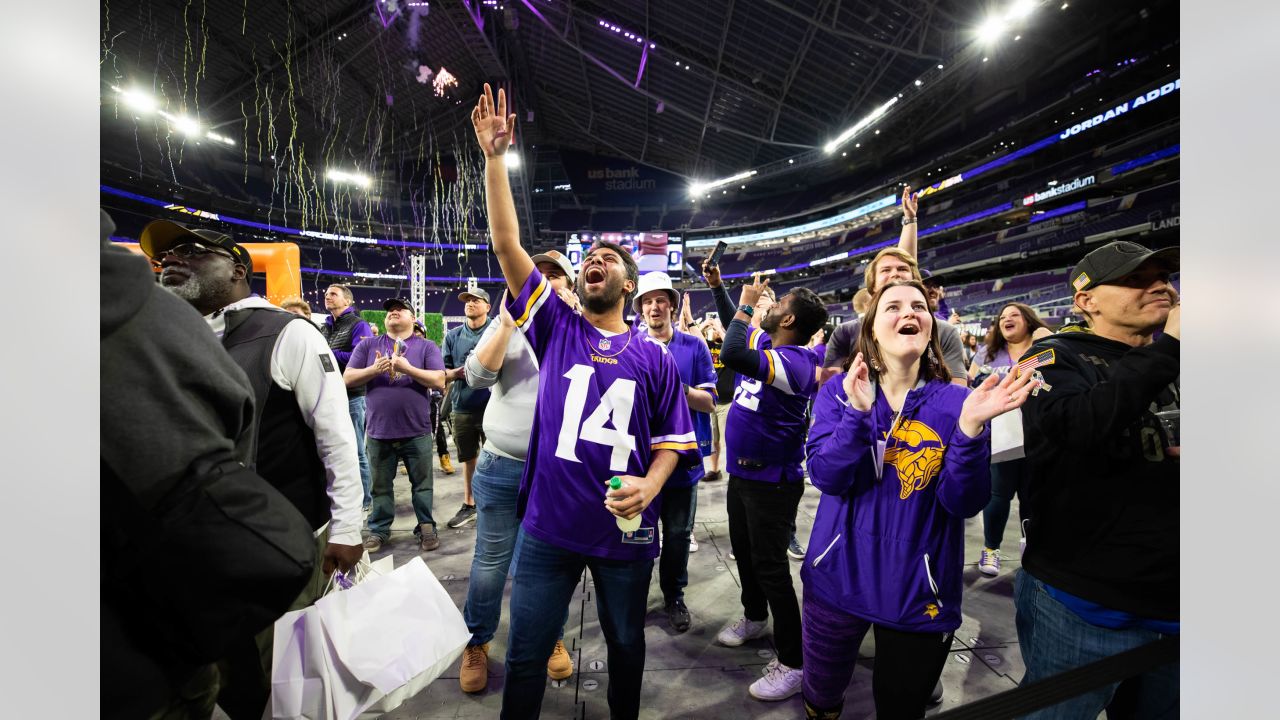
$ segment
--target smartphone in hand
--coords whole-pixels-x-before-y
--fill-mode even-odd
[[[728,243],[722,240],[718,241],[709,259],[709,264],[717,266],[720,264],[722,257],[728,247]]]

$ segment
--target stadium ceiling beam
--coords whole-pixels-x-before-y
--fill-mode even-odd
[[[770,124],[769,138],[774,138],[779,120],[785,107],[785,100],[813,41],[817,33],[817,24],[809,23],[798,49],[789,66],[780,92],[777,97],[775,108]],[[824,15],[833,0],[821,0],[814,17],[819,19]],[[838,14],[839,5],[836,9]]]
[[[771,106],[776,102],[776,94],[759,88],[746,80],[721,72],[719,76],[719,80],[745,95],[750,95],[765,104]],[[566,31],[556,33],[563,41],[568,39],[568,26],[572,24],[577,27],[573,20],[577,15],[595,13],[597,17],[605,15],[609,12],[589,2],[571,2],[567,5],[566,16]],[[829,120],[824,114],[821,118],[813,109],[798,108],[793,105],[789,108],[792,112],[810,122],[815,129],[825,129]],[[690,60],[696,53],[682,47],[679,51],[685,64],[709,73],[713,72],[712,68],[696,59]],[[666,50],[674,47],[674,42],[664,42],[663,46]]]
[[[226,91],[221,93],[219,98],[205,108],[210,111],[236,98],[240,93],[253,84],[258,77],[273,74],[288,62],[291,62],[319,45],[330,33],[342,31],[358,23],[368,15],[368,6],[363,2],[358,2],[343,12],[335,13],[336,19],[327,17],[305,28],[303,33],[294,37],[301,37],[302,41],[297,43],[283,57],[252,74],[246,72],[244,79],[238,84]]]
[[[568,121],[581,135],[607,147],[626,159],[641,165],[659,170],[665,173],[673,173],[672,169],[641,159],[633,154],[619,148],[610,141],[600,137],[581,125],[571,112],[564,110],[561,106],[575,106],[576,102],[559,96],[539,82],[540,95],[549,100],[556,113]]]
[[[645,89],[635,86],[633,81],[623,76],[616,70],[605,62],[569,39],[560,35],[547,19],[539,14],[537,18],[549,31],[563,43],[580,54],[581,57],[595,65],[619,83],[655,102],[663,102],[666,110],[674,112],[694,121],[702,121],[701,117],[692,111],[674,104],[668,99],[660,97]],[[804,144],[775,141],[744,131],[718,124],[710,126],[718,130],[761,143],[807,150],[813,149],[817,146]]]
[[[943,59],[935,55],[904,48],[894,43],[886,43],[853,31],[842,30],[833,26],[828,26],[778,0],[762,0],[767,4],[817,27],[824,32],[856,42],[910,56],[919,59],[937,62]]]
[[[702,125],[692,167],[693,172],[698,172],[700,168],[703,144],[706,136],[707,126],[717,93],[724,52],[732,23],[735,1],[728,0],[728,4],[721,36],[718,47],[712,85],[708,97],[702,121]]]
[[[892,63],[895,52],[887,52],[880,55],[872,73],[864,77],[856,92],[852,94],[851,99],[840,112],[841,126],[847,124],[851,112],[865,101],[867,97],[887,71]],[[895,38],[895,43],[900,44],[909,38],[908,31],[914,27],[923,30],[923,21],[914,25],[904,24]]]

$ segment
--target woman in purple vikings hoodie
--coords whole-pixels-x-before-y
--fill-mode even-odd
[[[995,416],[1021,406],[1032,389],[1031,376],[993,376],[973,391],[951,384],[922,284],[911,281],[891,283],[879,290],[862,324],[856,353],[845,373],[824,384],[815,401],[807,446],[807,473],[822,494],[803,568],[803,692],[808,718],[838,718],[864,633],[874,627],[876,645],[873,690],[877,720],[920,719],[948,655],[954,630],[961,624],[964,519],[978,514],[990,499],[988,422]]]

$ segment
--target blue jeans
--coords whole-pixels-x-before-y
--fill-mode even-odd
[[[1157,640],[1162,636],[1154,631],[1140,628],[1110,629],[1089,624],[1047,593],[1043,583],[1020,568],[1015,577],[1016,622],[1019,642],[1026,670],[1023,683],[1035,682]],[[1123,717],[1147,719],[1179,717],[1179,664],[1170,664],[1143,675],[1085,693],[1062,703],[1024,716],[1027,720],[1061,720],[1094,719],[1111,703],[1122,683],[1127,707]]]
[[[690,487],[663,489],[660,515],[662,524],[662,545],[659,563],[659,584],[666,604],[683,599],[688,580],[689,539],[694,525],[697,501],[697,484]]]
[[[366,398],[363,394],[356,397],[349,397],[349,413],[354,427],[360,472],[363,488],[363,506],[368,507],[371,502],[371,477],[369,463],[365,447],[365,438]]]
[[[388,539],[395,512],[393,480],[396,475],[399,461],[403,460],[408,470],[412,491],[412,503],[418,526],[424,523],[435,524],[431,512],[433,492],[433,462],[431,436],[421,435],[416,437],[393,440],[384,440],[368,437],[366,443],[372,478],[372,504],[368,522],[368,531],[384,540]],[[415,535],[419,533],[416,525]]]
[[[501,718],[538,718],[546,685],[545,668],[560,629],[556,622],[561,619],[585,567],[592,570],[600,625],[607,643],[609,683],[607,694],[611,719],[632,720],[638,717],[645,653],[644,622],[653,561],[623,561],[584,556],[547,543],[522,532],[509,608],[511,616]]]
[[[498,627],[504,590],[521,524],[516,516],[517,495],[525,463],[482,450],[472,480],[472,490],[477,510],[475,547],[464,611],[464,617],[472,637],[469,645],[482,645],[491,641]],[[565,618],[561,623],[560,639],[569,612],[566,603]]]

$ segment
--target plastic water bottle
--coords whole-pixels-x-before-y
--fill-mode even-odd
[[[638,514],[633,518],[629,520],[615,515],[615,520],[618,527],[624,532],[633,532],[639,529],[642,519],[642,515]],[[614,476],[609,481],[608,485],[611,490],[618,490],[623,487],[623,483],[620,477]]]

